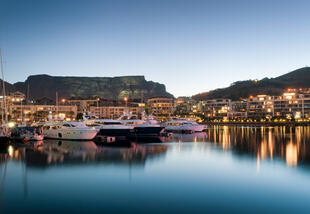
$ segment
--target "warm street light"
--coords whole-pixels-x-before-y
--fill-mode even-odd
[[[97,109],[98,117],[100,117],[99,104],[100,98],[96,98],[97,104]]]
[[[124,97],[124,100],[126,104],[126,108],[127,107],[127,103],[128,99],[127,97]]]

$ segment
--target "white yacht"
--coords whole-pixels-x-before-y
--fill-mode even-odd
[[[98,130],[98,132],[97,136],[99,140],[103,137],[113,137],[115,141],[119,141],[128,140],[128,139],[134,132],[134,127],[130,125],[125,125],[120,122],[121,121],[110,119],[94,119],[92,120],[85,120],[84,122],[87,126],[92,127],[93,127]]]
[[[129,114],[125,113],[118,119],[122,124],[132,126],[134,129],[134,133],[132,136],[132,137],[139,138],[154,138],[159,137],[161,132],[163,131],[164,127],[163,127],[156,121],[152,119],[138,119],[137,115],[130,113]]]
[[[182,119],[178,119],[180,120],[172,120],[165,123],[165,130],[169,132],[187,132],[191,133],[196,132],[201,132],[207,128],[207,126],[205,125],[201,125],[196,122],[192,121],[194,120]]]
[[[93,127],[89,127],[84,124],[85,123],[79,122],[47,122],[43,127],[43,134],[45,138],[55,139],[72,140],[90,140],[94,139],[98,132],[98,130]]]

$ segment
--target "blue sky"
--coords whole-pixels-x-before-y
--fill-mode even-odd
[[[10,82],[23,81],[30,75],[39,74],[82,76],[102,76],[145,75],[146,79],[166,84],[168,91],[177,96],[194,94],[230,85],[233,81],[277,76],[309,64],[310,56],[310,1],[294,0],[195,0],[54,0],[0,0],[0,42],[3,52],[6,80]]]

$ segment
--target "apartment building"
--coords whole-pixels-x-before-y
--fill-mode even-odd
[[[252,96],[247,99],[236,101],[232,101],[228,99],[215,99],[203,101],[200,102],[201,108],[199,109],[207,118],[218,119],[246,119],[244,118],[259,119],[283,118],[292,119],[298,119],[303,118],[310,119],[310,89],[289,89],[284,93],[280,96],[276,96],[262,95]]]
[[[135,114],[139,116],[141,116],[142,112],[145,110],[144,107],[136,106],[137,107],[129,106],[91,106],[90,109],[90,114],[99,118],[114,119],[116,119],[120,117],[124,112],[129,113]]]
[[[201,109],[206,117],[209,118],[217,119],[229,117],[229,112],[231,108],[231,100],[229,99],[212,99],[210,100],[202,101],[201,105],[202,105]]]
[[[156,97],[148,99],[147,103],[149,108],[149,113],[153,115],[154,117],[159,119],[160,118],[171,116],[174,112],[175,111],[174,106],[174,102],[173,98],[161,97]]]
[[[76,118],[77,114],[77,107],[72,105],[62,105],[58,106],[54,105],[10,105],[8,110],[11,120],[20,121],[34,121],[45,120],[47,119],[49,114],[56,115],[60,118],[69,119],[71,120]]]

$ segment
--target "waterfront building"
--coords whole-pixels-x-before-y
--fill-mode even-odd
[[[228,118],[231,119],[243,119],[247,118],[248,113],[247,108],[248,110],[248,102],[245,100],[241,100],[239,101],[231,101],[231,108],[229,112]]]
[[[140,117],[145,108],[140,106],[91,106],[90,109],[90,115],[95,116],[99,118],[112,119],[116,119],[120,117],[124,112],[126,113],[130,113],[138,115]]]
[[[96,99],[71,99],[65,100],[67,99],[62,99],[60,100],[60,104],[64,104],[66,103],[70,105],[74,105],[78,107],[77,108],[78,113],[82,113],[90,111],[90,107],[93,106],[99,106],[100,99],[98,98]]]
[[[289,119],[293,118],[297,119],[304,118],[310,118],[310,93],[305,93],[301,94],[293,92],[287,92],[289,93],[284,93],[283,96],[276,97],[274,101],[274,116],[279,117],[285,117]]]
[[[202,101],[202,111],[203,113],[207,118],[218,119],[228,118],[229,116],[229,112],[231,108],[231,100],[229,99],[209,99],[211,100]]]
[[[273,117],[274,113],[274,98],[273,96],[263,95],[258,95],[255,97],[251,97],[248,99],[247,100],[247,117],[250,118],[256,119],[265,118],[269,118]]]
[[[155,97],[148,99],[147,103],[149,110],[149,112],[148,113],[153,115],[156,119],[160,119],[162,120],[167,118],[171,116],[174,112],[175,111],[174,106],[174,102],[173,98],[163,97]]]
[[[48,116],[51,112],[52,115],[57,115],[57,117],[66,119],[71,120],[75,119],[77,115],[77,107],[72,105],[58,105],[60,106],[52,105],[15,105],[15,104],[9,106],[9,113],[11,120],[18,121],[18,122],[23,121],[34,121],[47,120]]]
[[[310,89],[289,89],[280,96],[276,96],[262,95],[252,96],[247,99],[240,100],[236,101],[232,101],[229,99],[214,99],[202,101],[197,104],[202,107],[199,107],[199,112],[204,114],[206,118],[215,119],[220,119],[224,120],[229,119],[251,119],[255,120],[266,119],[278,118],[287,119],[310,119]]]
[[[193,99],[189,97],[178,97],[178,98],[174,100],[174,105],[175,111],[174,113],[178,115],[184,115],[192,113],[190,112],[196,113],[197,111],[197,102]]]
[[[310,93],[305,93],[291,92],[291,89],[290,92],[286,92],[279,96],[275,96],[259,95],[253,98],[253,97],[248,99],[248,118],[282,118],[291,119],[310,118]]]
[[[19,104],[25,100],[26,98],[24,94],[18,91],[14,92],[13,92],[8,95],[10,96],[7,96],[8,104]]]
[[[17,91],[17,92],[10,93],[7,97],[6,95],[6,103],[9,109],[9,106],[13,105],[17,105],[23,103],[24,103],[25,99],[25,95],[22,93]],[[0,96],[0,98],[1,108],[3,105],[3,96]]]

